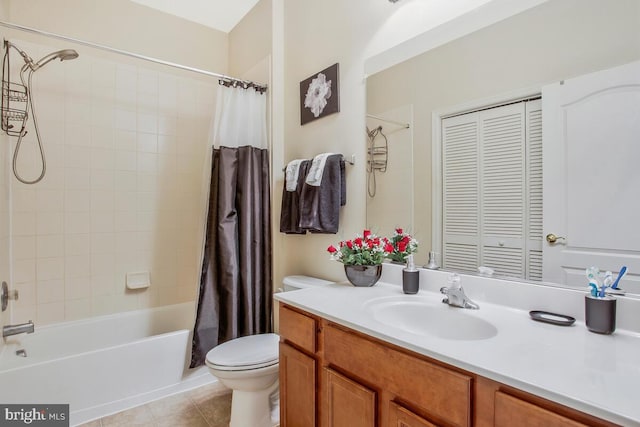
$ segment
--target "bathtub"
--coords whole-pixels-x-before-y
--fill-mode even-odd
[[[194,303],[184,303],[169,306],[105,316],[41,327],[36,324],[36,331],[32,334],[8,337],[0,355],[0,403],[70,404],[72,426],[182,391],[216,381],[206,368],[188,369],[194,311]],[[25,350],[27,357],[21,357],[15,353],[19,350]]]

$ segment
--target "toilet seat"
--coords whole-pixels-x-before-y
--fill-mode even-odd
[[[239,338],[226,342],[214,348],[207,353],[206,358],[206,363],[210,368],[222,371],[239,371],[260,369],[278,364],[278,347],[279,337],[275,334],[270,333],[266,334],[253,335]]]

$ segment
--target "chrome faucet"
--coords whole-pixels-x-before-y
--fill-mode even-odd
[[[19,334],[24,333],[34,333],[34,323],[30,320],[29,322],[21,324],[11,325],[7,325],[3,326],[2,334],[3,338],[10,336]]]
[[[479,306],[467,297],[460,283],[460,277],[456,274],[452,274],[449,278],[447,287],[442,287],[440,290],[441,293],[448,296],[441,301],[451,306],[469,309],[479,309]]]

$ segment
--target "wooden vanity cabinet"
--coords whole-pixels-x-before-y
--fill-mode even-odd
[[[476,380],[476,418],[474,425],[480,427],[508,427],[512,426],[525,427],[613,427],[618,425],[540,397],[506,385],[478,376]]]
[[[321,406],[322,410],[322,425],[336,427],[370,427],[375,426],[377,392],[349,378],[330,368],[325,367],[323,370],[323,380],[325,395]]]
[[[390,409],[388,426],[393,427],[437,427],[437,426],[398,404],[394,402],[390,402],[389,410]]]
[[[322,363],[377,392],[380,406],[378,412],[379,419],[383,421],[390,418],[390,402],[401,403],[405,411],[414,411],[416,416],[438,425],[449,425],[459,427],[471,426],[471,408],[472,376],[450,369],[396,347],[384,345],[368,336],[334,324],[329,323],[324,326],[324,353]],[[395,425],[387,421],[380,425]]]
[[[316,412],[316,360],[308,356],[285,343],[280,343],[280,361],[279,365],[280,373],[280,390],[281,396],[287,396],[286,400],[281,398],[281,426],[315,426]]]
[[[279,375],[281,400],[280,407],[280,426],[299,427],[315,427],[317,418],[318,370],[317,342],[319,320],[314,317],[280,304],[280,338]]]
[[[281,427],[496,427],[574,427],[585,426],[610,427],[614,424],[449,365],[380,340],[280,303],[280,371]]]

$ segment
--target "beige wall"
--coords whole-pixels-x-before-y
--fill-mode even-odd
[[[340,239],[361,231],[365,223],[364,171],[365,133],[364,107],[365,91],[363,76],[365,52],[368,43],[375,33],[376,25],[383,21],[384,11],[365,0],[357,0],[346,3],[340,0],[331,0],[320,2],[306,0],[285,2],[283,19],[284,31],[284,85],[283,91],[284,109],[284,119],[283,164],[274,163],[273,168],[277,178],[273,190],[281,194],[283,186],[283,175],[281,171],[287,161],[297,158],[311,158],[315,155],[324,152],[343,153],[346,157],[356,154],[356,166],[347,166],[347,204],[341,210],[339,231],[337,235],[278,235],[275,241],[280,243],[274,249],[274,255],[280,264],[280,277],[275,278],[276,283],[281,283],[282,276],[293,274],[304,274],[335,280],[345,280],[341,264],[329,260],[326,248]],[[299,104],[299,82],[336,62],[340,63],[340,112],[301,126]],[[274,216],[279,217],[280,210],[278,205],[274,211]],[[368,21],[370,13],[376,13],[376,18]]]
[[[233,29],[229,34],[228,74],[232,76],[242,76],[255,67],[266,58],[270,56],[272,48],[272,0],[261,0],[254,7]],[[267,83],[268,74],[263,77],[262,83]]]
[[[376,112],[413,104],[414,128],[415,229],[422,231],[418,237],[421,243],[419,263],[425,263],[431,242],[431,186],[432,112],[464,103],[528,88],[540,88],[544,84],[640,59],[640,3],[635,0],[622,0],[614,2],[603,0],[552,0],[545,4],[424,54],[370,77],[367,83],[367,111]]]
[[[73,47],[81,55],[76,61],[52,62],[33,76],[38,116],[48,160],[48,174],[42,183],[26,187],[13,179],[13,282],[22,294],[12,315],[14,323],[34,319],[39,325],[89,316],[195,300],[197,289],[204,203],[201,190],[209,127],[213,111],[217,82],[213,78],[16,31],[3,31],[3,36],[8,37],[37,58],[62,47]],[[183,64],[226,74],[228,35],[125,1],[111,2],[58,0],[55,11],[46,1],[10,2],[8,21]],[[144,291],[125,290],[126,272],[150,271],[152,287]],[[27,177],[37,170],[36,153],[26,148],[19,164]],[[25,138],[27,147],[34,142]]]

